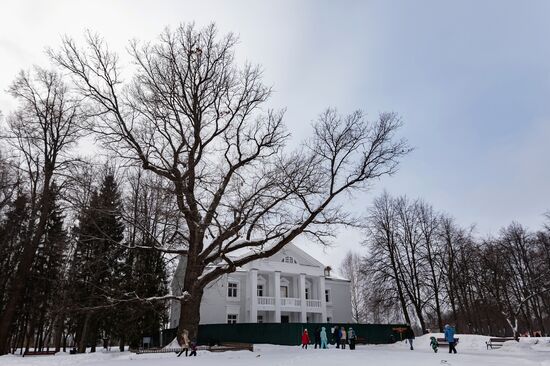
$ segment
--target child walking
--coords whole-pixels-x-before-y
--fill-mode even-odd
[[[430,338],[430,345],[433,351],[436,353],[438,352],[438,344],[437,339],[433,336],[431,337]]]
[[[191,351],[189,355],[190,356],[197,356],[197,351],[196,353],[197,348],[197,344],[196,341],[192,341],[190,344],[190,347]]]

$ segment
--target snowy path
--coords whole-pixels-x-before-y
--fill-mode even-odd
[[[128,352],[122,353],[115,352],[75,355],[62,355],[24,358],[11,355],[0,357],[0,366],[50,366],[55,365],[66,366],[70,365],[87,366],[116,366],[175,365],[196,364],[202,366],[246,366],[250,365],[281,366],[330,366],[341,365],[358,366],[362,365],[385,366],[427,366],[431,365],[460,366],[509,366],[550,366],[550,339],[539,339],[538,345],[533,345],[534,339],[525,340],[519,343],[508,344],[500,350],[485,350],[485,337],[475,336],[461,336],[461,342],[458,348],[459,354],[449,355],[444,348],[435,355],[429,348],[426,336],[415,339],[415,351],[410,351],[407,344],[358,346],[355,351],[334,349],[324,350],[309,349],[304,351],[298,347],[263,345],[257,345],[254,352],[245,351],[220,353],[199,352],[197,357],[189,358],[181,357],[176,359],[175,354],[137,355]]]

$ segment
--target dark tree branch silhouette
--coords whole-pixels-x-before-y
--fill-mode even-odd
[[[199,321],[199,308],[204,287],[213,280],[253,260],[271,256],[300,235],[308,233],[323,243],[331,233],[323,229],[328,225],[354,223],[334,200],[342,193],[366,187],[372,180],[395,172],[400,158],[409,152],[406,141],[394,138],[401,123],[396,114],[386,113],[370,123],[359,110],[344,117],[331,108],[322,114],[314,124],[314,136],[297,152],[284,151],[289,135],[283,126],[283,111],[266,110],[264,106],[272,91],[262,83],[260,67],[247,64],[240,68],[235,65],[233,51],[237,39],[232,33],[219,38],[214,24],[200,30],[191,25],[183,25],[172,31],[166,30],[155,43],[131,43],[130,52],[136,68],[129,82],[123,83],[117,55],[110,51],[100,37],[88,33],[86,48],[80,49],[72,39],[64,39],[61,50],[49,52],[53,59],[73,75],[77,86],[98,119],[93,131],[103,144],[121,158],[154,173],[171,184],[178,211],[184,223],[174,240],[172,253],[186,254],[187,262],[182,292],[189,295],[181,300],[180,332],[187,328],[194,337]],[[229,255],[243,248],[251,249],[251,253],[231,261]]]

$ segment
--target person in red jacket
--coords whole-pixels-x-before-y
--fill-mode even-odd
[[[307,345],[308,345],[310,340],[309,337],[307,329],[304,329],[304,331],[302,335],[302,349],[307,349]]]

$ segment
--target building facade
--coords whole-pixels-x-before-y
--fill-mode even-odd
[[[200,324],[284,322],[327,322],[348,323],[352,321],[350,281],[331,276],[330,270],[311,256],[291,243],[274,256],[251,262],[232,273],[223,276],[211,283],[205,288],[200,310]],[[172,282],[172,293],[180,295],[185,271],[186,257],[181,257]],[[180,303],[176,301],[171,304],[170,325],[173,328],[178,326],[179,321]]]

